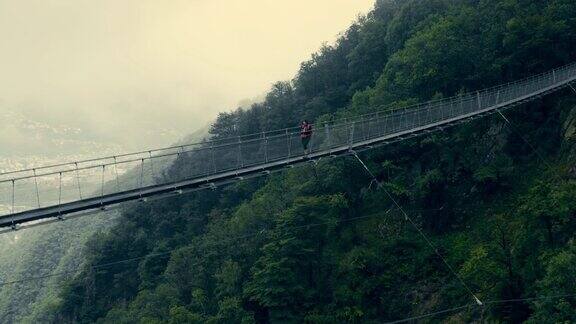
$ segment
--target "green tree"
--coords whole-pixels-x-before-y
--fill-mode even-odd
[[[328,196],[326,197],[314,197],[298,198],[295,202],[294,206],[279,216],[275,227],[271,234],[271,241],[262,248],[263,255],[256,263],[252,270],[252,278],[245,287],[245,294],[252,301],[257,303],[268,310],[270,319],[274,321],[301,321],[303,312],[311,308],[321,298],[327,298],[318,290],[320,285],[325,279],[325,274],[322,270],[328,265],[322,263],[329,234],[333,233],[341,211],[346,205],[345,200],[340,196]]]
[[[576,244],[571,242],[568,249],[557,254],[548,261],[546,265],[546,273],[543,279],[538,283],[540,299],[534,302],[534,306],[535,312],[529,322],[532,323],[541,323],[545,322],[554,323],[567,323],[576,321],[576,314],[573,309],[576,309],[576,299],[573,294],[576,290],[576,276],[574,272],[576,265]]]

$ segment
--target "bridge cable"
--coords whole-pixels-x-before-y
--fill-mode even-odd
[[[403,323],[430,317],[432,316],[444,314],[467,308],[474,305],[469,304],[461,306],[452,308],[434,312],[416,316],[411,317],[393,321],[385,322],[382,323],[386,324],[392,324]]]
[[[382,189],[386,194],[392,201],[405,217],[417,231],[431,248],[435,253],[443,262],[449,270],[458,280],[473,298],[476,304],[480,306],[484,306],[482,302],[474,293],[471,289],[457,272],[453,268],[441,254],[437,248],[421,229],[417,225],[414,221],[406,212],[403,208],[377,178],[358,155],[355,151],[351,151],[352,154],[360,163],[372,178],[372,182],[377,184],[378,188]]]
[[[553,167],[548,160],[541,155],[541,154],[533,145],[520,131],[518,127],[507,118],[505,116],[499,109],[495,109],[501,117],[502,117],[506,124],[508,124],[512,130],[514,132],[530,147],[537,156],[545,165],[553,171]]]
[[[513,303],[530,301],[545,300],[556,299],[570,297],[576,297],[576,294],[562,294],[560,295],[544,296],[513,299],[501,300],[495,300],[485,301],[485,305],[494,304]],[[462,309],[469,308],[477,305],[471,304],[461,306],[447,309],[420,315],[393,321],[383,322],[383,324],[393,324],[409,322],[416,320],[425,318],[456,311]]]

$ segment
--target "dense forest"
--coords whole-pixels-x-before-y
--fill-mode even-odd
[[[36,321],[66,323],[287,323],[385,322],[451,309],[420,321],[461,323],[470,321],[552,323],[576,321],[576,234],[576,94],[567,90],[506,112],[508,123],[497,114],[440,132],[362,153],[383,187],[370,186],[371,178],[357,161],[346,156],[223,187],[145,204],[127,205],[116,227],[98,233],[86,244],[84,270],[65,284]],[[459,94],[515,80],[572,62],[576,57],[576,2],[569,0],[378,0],[370,13],[360,18],[331,45],[325,45],[301,66],[294,80],[275,83],[263,101],[219,116],[210,129],[211,137],[220,138],[294,126],[303,118],[318,122]],[[437,254],[391,202],[388,191],[437,247]],[[183,156],[165,174],[182,172],[190,165]],[[484,302],[483,307],[475,304],[467,287]]]
[[[0,277],[2,281],[0,288],[0,323],[36,323],[35,317],[51,309],[51,304],[56,298],[58,294],[58,288],[63,279],[73,276],[74,272],[82,263],[82,247],[94,232],[107,229],[114,224],[115,214],[110,212],[67,222],[60,222],[8,233],[0,234]],[[44,280],[28,280],[42,276]],[[59,272],[65,275],[51,275]]]

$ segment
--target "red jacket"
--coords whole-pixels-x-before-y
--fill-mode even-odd
[[[301,138],[308,138],[312,136],[312,125],[310,124],[305,124],[301,126],[301,133],[300,131]]]

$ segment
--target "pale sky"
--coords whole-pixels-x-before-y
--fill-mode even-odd
[[[129,148],[146,141],[167,144],[207,123],[220,111],[227,111],[235,107],[239,101],[260,96],[276,81],[292,79],[301,63],[325,42],[332,43],[358,16],[372,8],[374,0],[44,0],[0,0],[0,111],[14,111],[36,121],[78,127],[86,137],[121,142]],[[18,131],[3,133],[0,129],[0,143],[9,141],[8,135]]]

